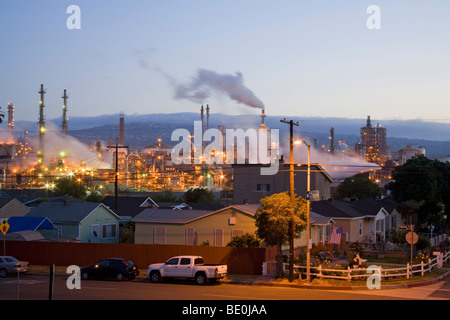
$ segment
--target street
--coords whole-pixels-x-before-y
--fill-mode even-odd
[[[256,286],[229,284],[223,283],[200,286],[188,281],[174,280],[167,283],[151,283],[148,279],[120,282],[109,280],[91,280],[81,281],[81,289],[75,289],[69,290],[66,285],[66,277],[56,276],[54,282],[52,296],[52,300],[188,300],[298,300],[399,300],[403,299],[426,300],[450,300],[450,279],[429,285],[410,288],[375,290],[326,290],[291,288],[287,288],[271,286]],[[18,280],[14,277],[8,277],[0,279],[0,300],[49,300],[49,276],[24,275]]]

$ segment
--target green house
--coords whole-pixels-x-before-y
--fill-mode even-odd
[[[38,217],[44,217],[50,220],[57,228],[57,236],[86,243],[119,243],[119,216],[103,204],[73,199],[66,199],[59,199],[43,202],[31,209],[27,216]]]

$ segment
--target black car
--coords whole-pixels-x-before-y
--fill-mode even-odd
[[[119,281],[124,280],[122,279],[127,278],[132,281],[139,273],[137,265],[132,261],[128,259],[118,258],[109,258],[107,259],[103,259],[92,265],[81,268],[80,272],[81,274],[81,278],[84,280],[95,278],[97,279],[102,278],[113,278]]]

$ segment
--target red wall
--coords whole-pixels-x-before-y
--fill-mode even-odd
[[[147,269],[148,264],[163,262],[172,256],[181,255],[198,255],[204,257],[205,263],[218,264],[227,264],[229,274],[249,274],[260,275],[262,272],[262,264],[266,258],[266,248],[234,248],[224,247],[202,246],[162,245],[132,244],[104,244],[82,243],[47,242],[36,242],[6,241],[6,254],[13,256],[20,260],[28,261],[32,265],[49,265],[54,264],[58,266],[62,266],[77,265],[81,267],[86,265],[90,265],[103,258],[114,257],[119,257],[128,258],[132,260],[138,265],[139,269]],[[3,243],[0,244],[0,254],[3,255]]]

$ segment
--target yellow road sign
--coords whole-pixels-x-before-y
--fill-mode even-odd
[[[3,235],[7,235],[6,234],[10,226],[6,220],[7,219],[3,219],[3,220],[0,225],[0,229],[3,234]]]

